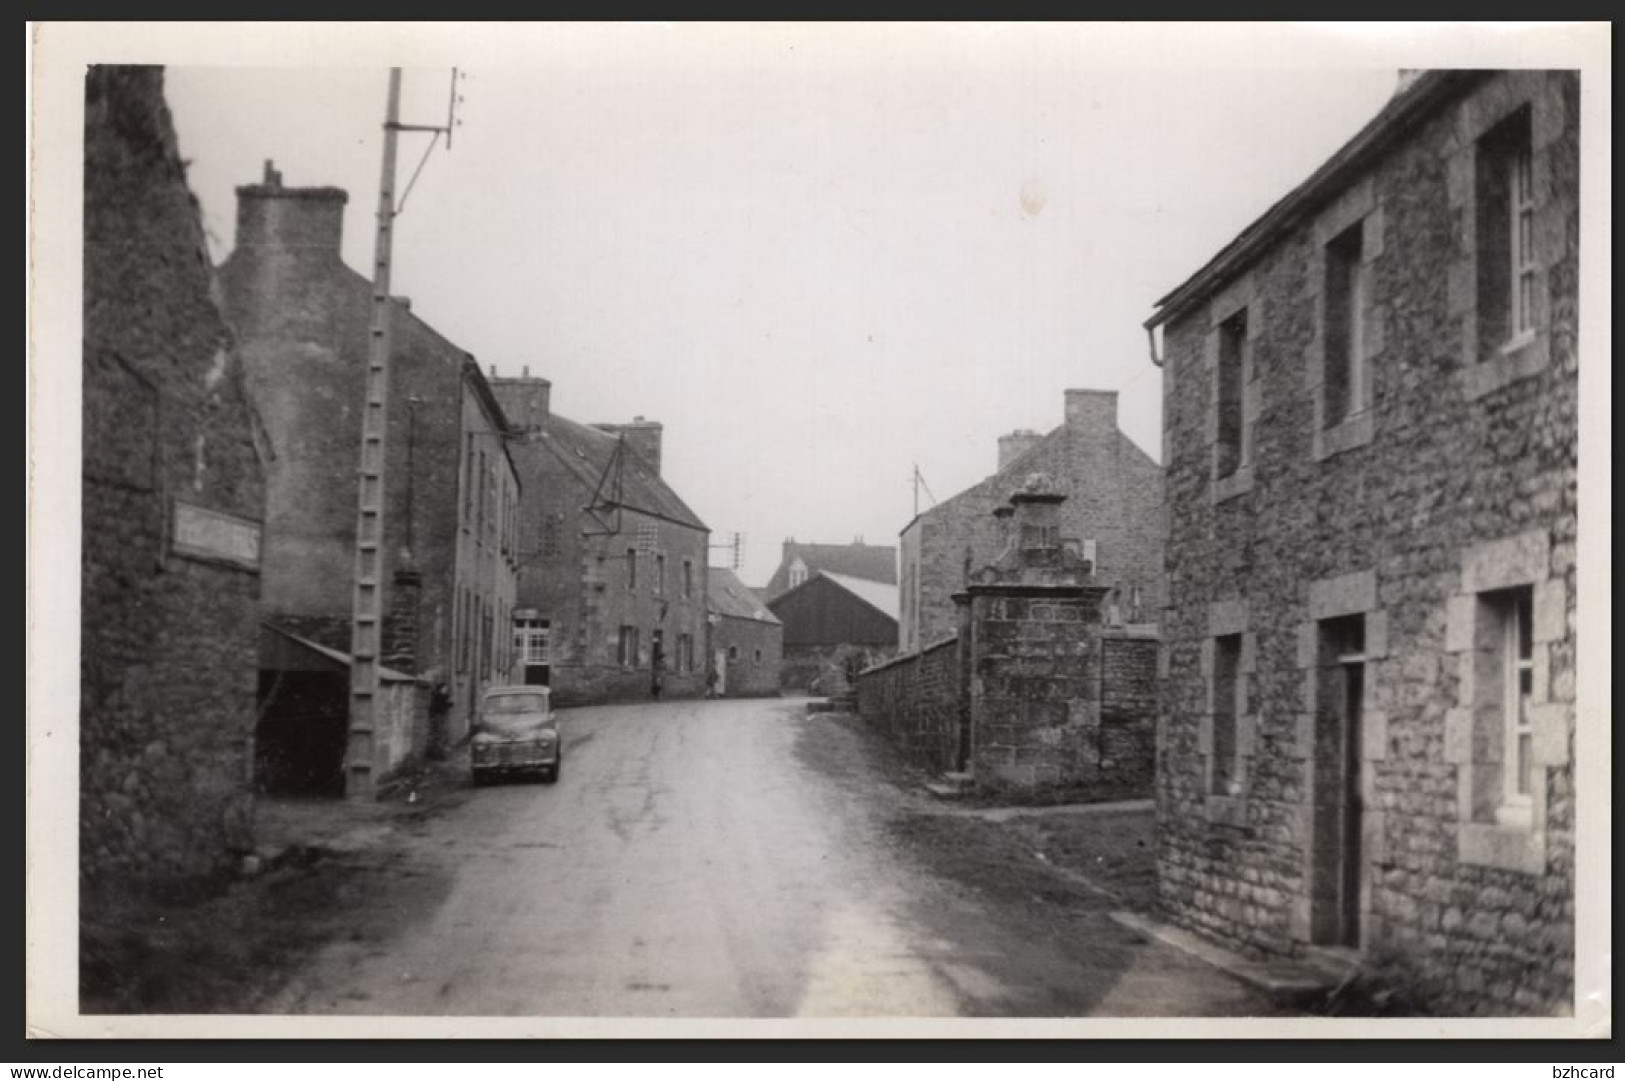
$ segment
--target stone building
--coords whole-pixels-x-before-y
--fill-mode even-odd
[[[999,437],[997,470],[986,479],[918,515],[901,533],[899,549],[901,592],[898,647],[902,653],[915,652],[957,631],[953,595],[963,589],[968,572],[994,561],[1005,548],[1004,526],[995,514],[1030,473],[1045,473],[1065,497],[1062,527],[1067,536],[1082,538],[1084,556],[1095,565],[1095,581],[1108,588],[1102,614],[1109,625],[1135,625],[1153,631],[1162,603],[1162,468],[1117,428],[1117,391],[1067,390],[1063,424],[1044,435],[1022,430]]]
[[[1097,582],[1081,539],[1063,536],[1066,496],[1048,474],[1025,475],[1000,512],[1007,541],[994,560],[967,571],[962,589],[955,593],[956,633],[862,672],[857,679],[857,708],[866,723],[890,739],[912,763],[986,790],[1093,801],[1150,796],[1154,772],[1159,644],[1154,632],[1103,626],[1102,603],[1112,590]]]
[[[86,73],[84,166],[82,561],[80,666],[80,863],[86,912],[110,891],[183,883],[224,872],[253,842],[252,752],[264,481],[254,413],[244,391],[240,363],[217,302],[198,206],[189,191],[164,95],[162,68],[98,66]]]
[[[262,184],[239,187],[235,248],[221,268],[227,311],[270,447],[263,582],[264,618],[278,629],[349,657],[361,425],[373,284],[342,261],[340,251],[346,193],[333,187],[290,188],[268,162]],[[518,560],[515,544],[521,485],[505,440],[506,419],[474,359],[412,313],[407,299],[393,297],[385,501],[383,666],[418,679],[427,723],[420,727],[405,711],[396,729],[376,736],[376,780],[426,750],[457,742],[467,735],[482,688],[509,680],[515,662],[510,634]],[[329,701],[322,710],[276,702],[284,670],[265,664],[262,676],[266,752],[315,755],[303,773],[328,779],[339,766],[323,733],[311,730],[348,711]],[[295,657],[280,643],[272,651],[279,658]]]
[[[639,417],[629,424],[583,425],[552,412],[550,382],[527,373],[517,378],[493,378],[492,385],[513,425],[512,451],[527,493],[520,507],[517,541],[521,571],[512,633],[523,680],[551,685],[555,704],[572,705],[651,698],[658,671],[663,696],[696,698],[705,692],[709,529],[659,475],[663,426]]]
[[[1174,920],[1249,950],[1280,956],[1324,948],[1385,966],[1436,1008],[1457,1013],[1566,1013],[1573,996],[1577,387],[1578,77],[1574,72],[1426,72],[1403,87],[1347,145],[1160,303],[1146,326],[1162,328],[1168,524],[1165,707],[1158,789],[1161,902]]]
[[[782,623],[730,569],[710,567],[708,589],[711,635],[710,664],[717,677],[713,692],[720,697],[778,696],[780,689],[780,669],[783,645]]]

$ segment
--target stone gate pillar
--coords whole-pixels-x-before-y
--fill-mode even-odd
[[[1109,590],[1094,583],[1092,565],[1083,558],[1076,542],[1064,542],[1059,535],[1059,508],[1067,496],[1054,492],[1047,476],[1035,473],[1012,499],[1007,548],[995,562],[973,573],[967,583],[961,643],[967,659],[970,768],[978,787],[1012,790],[1089,783],[1100,770],[1100,602]]]

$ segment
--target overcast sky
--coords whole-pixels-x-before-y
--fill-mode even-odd
[[[892,544],[913,513],[913,466],[942,500],[991,473],[1000,433],[1059,424],[1065,387],[1119,390],[1121,428],[1153,457],[1160,457],[1160,383],[1141,326],[1156,302],[1356,132],[1392,94],[1400,67],[1449,64],[1449,35],[1256,26],[669,27],[634,26],[495,28],[429,37],[420,27],[403,55],[459,63],[467,73],[453,147],[430,157],[397,225],[394,286],[424,319],[502,376],[528,369],[551,380],[556,411],[585,422],[647,417],[665,423],[665,475],[721,541],[732,530],[748,535],[743,578],[760,585],[776,566],[782,539]],[[217,260],[233,245],[235,185],[256,182],[270,157],[289,186],[336,185],[349,190],[344,250],[351,267],[370,266],[387,70],[368,54],[296,49],[270,66],[171,65],[166,92]],[[406,122],[443,123],[450,70],[424,63],[407,68]],[[407,135],[400,151],[403,189],[428,140]]]

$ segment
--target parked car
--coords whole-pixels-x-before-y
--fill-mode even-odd
[[[492,687],[484,695],[471,743],[471,765],[474,784],[480,785],[502,776],[516,774],[539,776],[549,783],[557,781],[562,763],[562,746],[556,714],[551,708],[549,688],[524,685]]]

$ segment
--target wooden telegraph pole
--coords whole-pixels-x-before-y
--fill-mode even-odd
[[[376,796],[375,749],[383,618],[385,610],[384,555],[388,409],[391,356],[391,304],[390,295],[393,221],[400,214],[395,199],[398,134],[402,131],[428,131],[446,135],[449,148],[457,100],[457,72],[453,70],[450,108],[445,126],[402,125],[399,120],[402,69],[391,68],[389,74],[378,210],[358,485],[352,630],[350,703],[345,764],[345,795],[349,799],[370,800]]]

